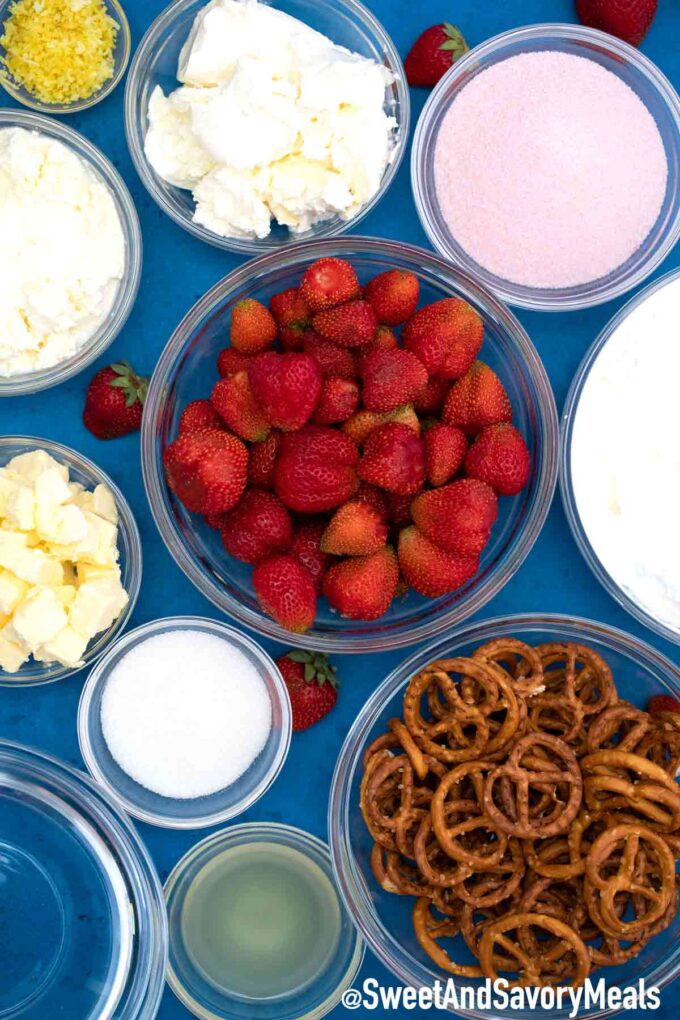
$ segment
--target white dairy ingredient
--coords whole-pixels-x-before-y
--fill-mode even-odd
[[[675,279],[647,298],[620,324],[597,357],[589,373],[576,410],[571,451],[571,465],[576,506],[590,544],[605,570],[636,604],[660,622],[680,632],[680,544],[678,507],[680,503],[680,443],[678,439],[678,379],[680,375],[680,348],[677,325],[680,320],[680,279]]]
[[[89,165],[62,142],[23,128],[0,129],[0,359],[0,376],[7,377],[46,369],[74,356],[98,330],[111,309],[123,275],[125,262],[125,239],[116,207],[107,185]]]
[[[181,800],[210,795],[232,784],[245,772],[265,746],[272,724],[272,708],[267,688],[255,665],[237,648],[216,635],[190,629],[178,629],[153,635],[128,651],[114,667],[103,691],[101,706],[102,731],[110,753],[121,768],[138,783],[160,795]]]
[[[184,85],[166,97],[158,86],[150,97],[145,152],[152,167],[167,183],[192,191],[196,204],[194,220],[220,236],[267,237],[273,219],[297,234],[334,215],[349,219],[376,194],[393,150],[396,121],[384,112],[385,90],[394,81],[392,73],[378,63],[344,49],[295,18],[255,0],[213,0],[198,14],[179,59],[178,78]]]

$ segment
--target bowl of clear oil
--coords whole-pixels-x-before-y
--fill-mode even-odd
[[[176,865],[165,886],[170,930],[170,957],[168,980],[176,995],[195,1015],[204,1018],[260,1018],[266,1020],[322,1017],[338,1003],[344,990],[350,986],[363,958],[363,943],[345,911],[335,887],[328,848],[324,843],[299,829],[272,823],[251,823],[228,828],[201,841]]]

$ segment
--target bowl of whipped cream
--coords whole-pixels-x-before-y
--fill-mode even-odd
[[[141,275],[142,251],[141,232],[133,201],[120,175],[102,153],[80,134],[48,117],[25,111],[5,109],[0,110],[0,231],[3,241],[0,251],[0,397],[33,393],[66,381],[99,357],[120,332],[134,304]]]
[[[276,0],[178,0],[159,16],[140,43],[129,75],[126,93],[126,132],[133,161],[145,187],[164,212],[195,237],[221,248],[249,254],[275,249],[296,241],[336,236],[359,222],[385,194],[401,163],[408,134],[410,103],[403,67],[393,43],[375,17],[356,0]]]
[[[563,414],[560,477],[562,497],[570,527],[586,562],[609,593],[635,618],[665,638],[680,644],[680,543],[678,539],[678,504],[680,500],[680,450],[677,421],[677,380],[680,369],[680,349],[677,342],[677,323],[680,316],[680,271],[673,271],[641,291],[612,318],[586,355],[572,383]]]

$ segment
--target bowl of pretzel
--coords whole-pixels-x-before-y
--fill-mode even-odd
[[[350,913],[372,950],[397,978],[409,986],[430,988],[449,979],[462,989],[504,979],[509,987],[582,987],[587,980],[625,989],[643,980],[646,986],[662,988],[680,972],[680,923],[676,861],[680,859],[680,715],[645,710],[652,695],[680,693],[680,669],[650,646],[621,631],[589,621],[558,616],[521,615],[465,625],[415,653],[384,681],[365,704],[343,745],[334,775],[329,806],[330,844],[339,888]],[[614,1011],[599,1000],[582,1002],[579,1016],[601,1016]],[[484,1015],[460,999],[454,1011],[469,1016]],[[573,1007],[567,997],[550,1015],[567,1017]],[[512,1016],[529,1017],[541,1008],[512,1009]]]

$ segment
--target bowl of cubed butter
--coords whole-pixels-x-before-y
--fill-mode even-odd
[[[63,679],[85,666],[92,664],[124,629],[133,610],[141,582],[142,560],[140,536],[129,505],[113,481],[92,462],[66,446],[36,437],[0,436],[0,686],[31,686]]]

